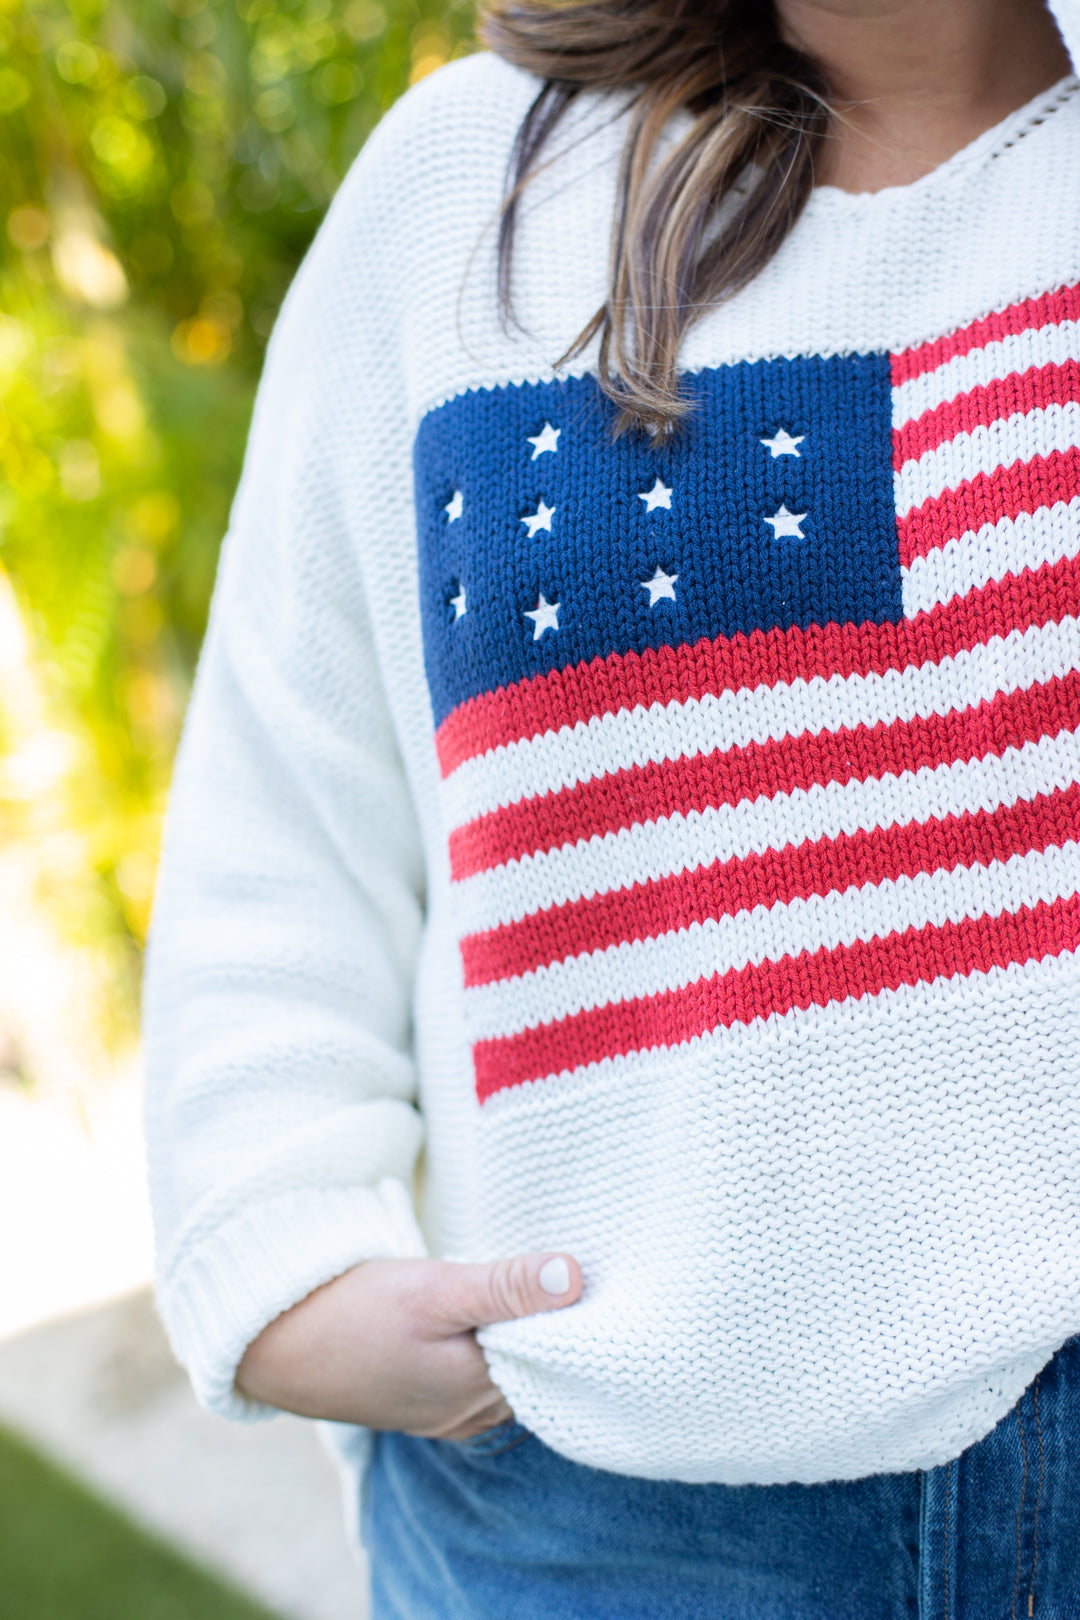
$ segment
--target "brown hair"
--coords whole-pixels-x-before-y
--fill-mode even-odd
[[[619,408],[617,432],[633,426],[668,434],[688,409],[676,369],[682,337],[695,320],[750,281],[776,251],[797,220],[813,185],[814,160],[832,117],[822,74],[813,62],[781,39],[771,0],[489,0],[481,35],[491,50],[545,80],[517,134],[499,237],[499,288],[505,314],[511,315],[511,263],[518,199],[558,121],[583,88],[630,91],[629,118],[618,187],[608,298],[561,359],[578,355],[599,332],[599,384]],[[683,108],[693,117],[690,128],[660,157],[656,143],[674,113]]]

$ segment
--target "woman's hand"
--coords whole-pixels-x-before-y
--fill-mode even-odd
[[[569,1306],[580,1297],[582,1282],[579,1265],[568,1256],[543,1254],[468,1266],[442,1260],[370,1260],[318,1289],[267,1326],[246,1352],[238,1369],[237,1388],[252,1398],[307,1416],[442,1439],[463,1440],[513,1416],[508,1405],[492,1382],[475,1334],[476,1327]]]

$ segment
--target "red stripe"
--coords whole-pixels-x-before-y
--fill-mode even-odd
[[[1072,359],[1059,364],[1048,364],[993,380],[926,411],[893,433],[894,466],[898,471],[907,461],[916,459],[961,434],[1010,416],[1076,401],[1080,396],[1080,363]]]
[[[455,881],[523,857],[673,816],[790,792],[819,784],[893,776],[957,760],[1001,755],[1005,749],[1080,726],[1080,672],[988,700],[963,710],[794,737],[623,769],[578,785],[503,807],[453,831],[449,841],[452,876]]]
[[[458,706],[438,727],[437,746],[443,775],[488,750],[624,710],[696,700],[710,694],[784,684],[816,676],[845,678],[935,662],[1013,631],[1051,623],[1080,612],[1080,560],[1066,559],[995,582],[895,624],[830,625],[769,631],[610,656],[547,673],[476,697]]]
[[[978,474],[922,504],[898,520],[900,564],[909,568],[913,560],[972,530],[1064,501],[1068,502],[1080,493],[1080,449],[1074,447]]]
[[[896,386],[937,368],[956,356],[968,353],[991,342],[1026,331],[1080,318],[1080,286],[1074,285],[1019,302],[975,322],[949,335],[892,355],[892,383]]]
[[[636,1051],[675,1047],[708,1032],[799,1009],[856,998],[923,982],[989,972],[992,968],[1060,955],[1080,947],[1080,896],[993,917],[984,916],[939,926],[930,924],[888,936],[735,969],[704,979],[682,989],[600,1007],[511,1036],[478,1042],[473,1050],[477,1093],[481,1101],[502,1089]]]
[[[464,939],[461,946],[467,986],[508,979],[571,957],[666,934],[741,912],[935,871],[980,866],[1057,846],[1080,837],[1080,784],[1014,805],[873,830],[729,860],[567,904]]]

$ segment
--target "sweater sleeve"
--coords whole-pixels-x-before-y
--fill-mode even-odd
[[[423,913],[423,850],[366,607],[365,570],[378,537],[366,533],[364,489],[391,475],[408,488],[409,441],[396,364],[392,280],[380,270],[388,185],[379,183],[381,130],[350,176],[293,287],[272,339],[174,780],[148,961],[144,1005],[149,1163],[158,1251],[158,1302],[174,1347],[204,1404],[226,1416],[262,1415],[233,1385],[242,1351],[269,1321],[324,1282],[366,1258],[423,1253],[409,1189],[421,1137],[411,1050],[411,995]]]

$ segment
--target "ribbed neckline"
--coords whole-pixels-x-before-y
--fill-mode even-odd
[[[1042,124],[1080,91],[1080,78],[1070,73],[997,124],[991,127],[928,173],[905,185],[887,187],[871,192],[849,192],[839,187],[824,185],[813,188],[807,207],[863,210],[887,207],[900,201],[936,192],[967,171],[997,158]]]

